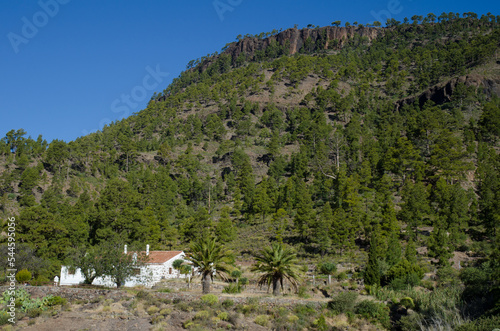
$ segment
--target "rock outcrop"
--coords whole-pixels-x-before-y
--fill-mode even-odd
[[[289,54],[295,54],[303,47],[309,37],[311,42],[316,46],[318,40],[324,41],[320,44],[323,49],[327,49],[331,46],[331,42],[337,40],[340,46],[348,39],[353,37],[357,34],[361,37],[367,37],[369,41],[375,39],[386,31],[382,28],[362,27],[349,26],[351,27],[324,27],[313,29],[308,28],[299,30],[295,28],[288,29],[277,34],[264,39],[260,39],[255,37],[247,37],[231,45],[222,53],[231,55],[234,60],[242,53],[248,54],[251,58],[257,50],[265,50],[274,40],[279,45],[286,45],[289,40]]]
[[[465,84],[465,86],[483,89],[483,90],[488,96],[495,95],[500,97],[500,78],[488,78],[474,74],[463,76],[454,78],[446,82],[435,85],[417,96],[412,96],[401,99],[396,102],[396,110],[398,110],[405,105],[410,105],[416,103],[421,107],[428,101],[432,101],[439,105],[451,101],[451,98],[458,84]]]

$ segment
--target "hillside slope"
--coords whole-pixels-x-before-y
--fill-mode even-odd
[[[446,16],[435,22],[393,23],[385,28],[356,26],[291,29],[258,37],[247,36],[227,45],[223,51],[190,62],[188,69],[160,94],[155,94],[145,110],[70,143],[29,139],[23,130],[10,131],[1,142],[0,186],[2,218],[17,217],[19,241],[31,246],[39,257],[51,262],[44,268],[53,273],[74,247],[99,244],[103,240],[125,241],[134,246],[148,242],[153,249],[183,248],[200,236],[214,234],[240,253],[251,252],[269,241],[280,240],[296,247],[304,259],[350,251],[361,265],[367,260],[364,251],[370,237],[380,236],[382,257],[392,236],[397,236],[403,247],[410,238],[427,247],[429,256],[444,264],[456,249],[476,251],[496,236],[498,208],[493,202],[498,198],[498,130],[500,67],[497,57],[500,37],[496,16],[479,18]],[[426,236],[419,230],[423,225],[435,230]],[[450,235],[446,243],[437,235],[442,230]]]

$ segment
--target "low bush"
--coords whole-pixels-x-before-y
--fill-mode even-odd
[[[232,294],[240,293],[242,292],[242,288],[239,284],[235,283],[230,283],[229,285],[224,287],[222,291],[223,293]]]
[[[328,275],[333,275],[337,270],[336,264],[332,262],[323,262],[318,265],[318,270],[321,274]]]
[[[149,297],[150,297],[150,293],[146,291],[142,290],[140,290],[136,295],[137,298],[140,299],[145,299]]]
[[[163,315],[155,315],[157,316],[153,316],[151,320],[151,324],[153,324],[153,325],[161,323],[165,318]]]
[[[17,273],[15,277],[18,282],[20,283],[24,283],[29,281],[30,279],[31,281],[32,276],[31,271],[30,273],[27,269],[23,269],[18,272]]]
[[[210,312],[205,310],[203,310],[198,312],[197,312],[194,317],[194,319],[202,320],[206,320],[210,318]]]
[[[47,277],[39,275],[36,279],[33,279],[29,282],[31,286],[43,286],[51,283],[51,282]]]
[[[219,313],[217,317],[221,320],[224,321],[228,321],[229,319],[229,314],[226,312],[222,312],[220,313]]]
[[[151,306],[146,309],[148,310],[146,310],[149,315],[153,315],[157,313],[160,309],[156,306]]]
[[[62,306],[66,304],[67,303],[67,299],[63,298],[59,296],[54,296],[49,298],[48,297],[46,305],[49,306],[53,306],[60,305]]]
[[[226,308],[228,308],[234,306],[234,301],[230,299],[226,299],[222,302],[222,306]]]
[[[385,304],[372,301],[368,300],[364,300],[357,304],[355,308],[355,312],[359,315],[365,318],[370,320],[379,322],[383,326],[386,328],[390,328],[390,323],[389,308]]]
[[[9,314],[5,311],[1,310],[3,311],[0,311],[0,326],[9,323],[9,318],[11,318]]]
[[[166,316],[170,314],[171,314],[172,310],[173,309],[167,308],[163,308],[165,309],[161,309],[159,313],[161,315]]]
[[[298,294],[297,292],[298,297],[305,299],[312,297],[307,293],[308,289],[306,286],[300,286],[298,289]]]
[[[399,304],[404,307],[408,309],[414,309],[415,307],[415,305],[413,299],[410,297],[405,297],[401,299]]]
[[[313,305],[305,304],[307,305],[297,305],[294,310],[295,313],[301,317],[304,317],[313,316],[316,314],[317,310]]]
[[[254,322],[259,325],[265,327],[267,327],[269,324],[269,316],[265,315],[259,315],[255,318]]]
[[[490,331],[495,330],[500,328],[500,316],[496,316],[484,317],[461,325],[457,327],[456,331]]]
[[[337,277],[336,277],[339,282],[343,281],[347,279],[347,275],[346,272],[342,272],[338,274]]]
[[[27,310],[27,316],[31,318],[35,318],[39,316],[41,316],[40,315],[42,311],[40,308],[31,308]]]
[[[328,308],[334,312],[335,314],[339,314],[349,312],[353,312],[358,295],[356,292],[342,292],[332,298],[332,300],[328,302]]]
[[[203,296],[202,295],[201,300],[202,302],[209,305],[214,305],[218,303],[219,301],[218,297],[216,295],[212,294],[207,294]]]

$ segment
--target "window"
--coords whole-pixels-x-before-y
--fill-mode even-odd
[[[133,271],[133,275],[138,276],[141,274],[141,269],[139,268],[134,268]]]
[[[172,274],[172,268],[169,268],[169,274]]]

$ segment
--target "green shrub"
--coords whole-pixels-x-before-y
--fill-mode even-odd
[[[67,301],[66,299],[59,296],[54,296],[49,298],[48,297],[46,304],[48,306],[64,305],[68,302]]]
[[[298,289],[298,293],[297,295],[301,298],[307,299],[311,297],[308,293],[307,294],[308,288],[305,286],[300,286]]]
[[[209,305],[214,305],[218,303],[219,301],[218,297],[212,294],[207,294],[203,296],[202,295],[201,300],[202,302]]]
[[[316,314],[317,310],[313,305],[309,305],[308,304],[304,305],[297,305],[294,310],[295,313],[300,316],[313,316]]]
[[[396,291],[400,291],[404,290],[408,288],[408,284],[406,282],[404,278],[395,278],[390,282],[388,286],[392,289]]]
[[[219,313],[217,317],[221,320],[224,321],[228,321],[229,319],[229,314],[226,312],[222,312],[220,313]]]
[[[367,319],[373,320],[378,322],[386,328],[390,328],[390,322],[389,309],[385,304],[372,301],[368,300],[364,300],[356,305],[355,312],[361,316]]]
[[[343,281],[347,279],[347,275],[346,272],[342,272],[337,275],[337,279],[339,282]]]
[[[420,330],[421,328],[421,319],[420,314],[414,313],[415,314],[406,315],[401,317],[397,324],[402,331],[409,331]]]
[[[439,269],[436,273],[436,275],[438,279],[438,284],[441,286],[454,286],[459,284],[460,283],[458,271],[451,267],[452,266],[446,266],[448,267],[443,267]]]
[[[240,278],[242,274],[241,270],[233,270],[231,273],[231,277],[235,279],[239,279]]]
[[[31,308],[27,310],[27,316],[31,318],[35,318],[39,316],[41,316],[40,315],[42,311],[40,308]]]
[[[5,311],[1,310],[3,311],[0,311],[0,326],[9,323],[9,318],[11,318],[9,314]]]
[[[172,309],[168,308],[163,308],[165,309],[160,310],[159,314],[164,316],[168,316],[170,313],[171,315]]]
[[[356,292],[342,292],[332,298],[332,300],[328,302],[328,308],[334,312],[335,314],[339,314],[349,312],[353,312],[354,310],[355,303],[357,299],[358,295]]]
[[[319,330],[324,331],[329,330],[329,328],[326,322],[326,320],[323,314],[321,314],[320,317],[313,322],[314,327]]]
[[[400,279],[407,280],[411,275],[412,279],[418,279],[418,283],[424,275],[424,271],[419,265],[415,263],[410,263],[407,259],[403,259],[395,265],[390,268],[386,275],[386,279],[388,283],[395,279]],[[415,282],[415,280],[412,281]]]
[[[31,280],[32,276],[31,272],[30,272],[26,269],[22,269],[17,273],[15,277],[18,283],[25,283]]]
[[[500,316],[498,315],[496,316],[484,317],[461,325],[457,327],[456,331],[494,331],[500,328]]]
[[[226,308],[228,308],[234,306],[234,301],[230,299],[226,299],[222,302],[222,306]]]
[[[157,313],[160,309],[156,306],[151,306],[146,309],[148,310],[146,310],[149,315],[153,315]]]
[[[35,279],[33,279],[29,282],[31,286],[43,286],[51,283],[51,282],[47,277],[40,275]]]
[[[257,310],[257,305],[255,304],[247,304],[238,307],[242,314],[243,313],[245,315],[251,314]]]
[[[401,299],[399,304],[404,307],[408,309],[414,309],[415,307],[415,305],[413,299],[410,297],[405,297]]]
[[[254,322],[259,325],[265,327],[267,327],[269,323],[269,317],[266,315],[259,315],[255,318]]]
[[[478,268],[472,267],[468,267],[470,268],[465,268],[461,270],[460,274],[460,278],[465,285],[473,285],[479,283],[484,282],[488,280],[488,275],[482,270]]]
[[[137,298],[140,299],[145,299],[149,297],[150,297],[150,293],[146,291],[142,290],[140,290],[136,295]]]
[[[151,325],[152,323],[153,325],[161,323],[165,318],[164,316],[160,314],[161,315],[156,315],[152,317],[151,321]]]
[[[238,284],[234,283],[230,283],[229,285],[224,287],[222,291],[224,293],[232,294],[241,293],[242,291],[242,287]]]
[[[244,277],[243,277],[239,279],[239,285],[244,286],[248,284],[248,278]]]
[[[337,270],[336,264],[332,262],[323,262],[325,263],[321,263],[318,265],[318,269],[321,274],[328,275],[333,275]]]
[[[205,310],[204,310],[197,312],[194,317],[194,319],[205,320],[209,319],[210,317],[210,312]]]

